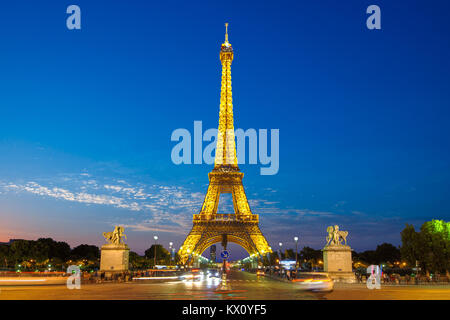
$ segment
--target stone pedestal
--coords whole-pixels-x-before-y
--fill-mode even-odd
[[[100,271],[109,272],[107,273],[123,272],[128,271],[129,263],[129,247],[125,244],[113,244],[109,243],[111,244],[106,244],[101,247]]]
[[[355,275],[352,271],[352,265],[351,248],[346,245],[330,245],[323,248],[324,271],[327,272],[334,281],[347,282],[351,283],[356,281]]]

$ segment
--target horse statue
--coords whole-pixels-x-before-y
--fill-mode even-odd
[[[115,227],[114,231],[110,232],[103,232],[103,235],[108,242],[112,244],[124,244],[123,239],[123,238],[127,239],[127,237],[124,233],[124,228],[120,226],[115,226]]]
[[[327,229],[328,234],[326,238],[327,243],[325,244],[328,245],[342,245],[342,240],[344,243],[344,245],[347,245],[347,241],[346,239],[348,235],[348,231],[343,231],[339,230],[339,226],[335,224],[334,228],[333,226],[329,226]]]

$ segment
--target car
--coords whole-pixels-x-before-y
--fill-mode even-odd
[[[304,290],[318,292],[329,292],[333,291],[334,287],[334,283],[327,273],[319,272],[303,272],[297,274],[295,278],[292,281],[299,289]]]
[[[262,270],[257,270],[256,275],[259,276],[265,276],[265,272]]]
[[[206,272],[206,276],[210,278],[220,278],[220,273],[219,271],[214,269],[211,269]]]
[[[200,281],[202,280],[204,276],[203,272],[199,272],[201,271],[198,269],[192,269],[192,270],[187,272],[180,276],[180,280],[187,281]]]

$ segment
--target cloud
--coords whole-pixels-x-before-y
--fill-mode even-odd
[[[13,182],[0,184],[0,190],[19,193],[25,192],[44,197],[67,201],[82,203],[89,205],[104,205],[144,213],[139,223],[130,223],[129,227],[135,230],[153,230],[157,228],[177,232],[185,231],[192,226],[192,215],[200,210],[204,199],[204,193],[181,186],[135,183],[131,184],[122,179],[93,178],[91,174],[84,173],[76,175],[67,175],[47,181],[31,181],[23,183],[17,183]],[[253,213],[269,216],[274,215],[273,219],[287,222],[298,221],[306,217],[330,217],[336,214],[330,212],[282,207],[279,202],[265,199],[249,199]],[[233,212],[233,205],[230,197],[223,197],[220,204],[223,211]],[[265,192],[273,193],[274,189],[266,188]]]
[[[104,206],[126,211],[111,215],[102,222],[108,225],[123,225],[129,232],[147,233],[169,234],[172,240],[182,242],[192,227],[192,215],[199,212],[203,202],[206,189],[204,186],[183,186],[133,182],[131,178],[125,180],[105,177],[83,176],[78,174],[27,181],[18,181],[0,182],[1,198],[10,193],[25,193],[58,201],[76,202],[90,206]],[[248,192],[251,196],[249,200],[252,212],[260,215],[260,229],[272,245],[282,242],[287,247],[292,247],[294,235],[300,237],[300,246],[308,246],[318,249],[324,246],[327,226],[337,224],[344,230],[349,231],[349,246],[358,251],[366,250],[383,241],[400,244],[399,234],[407,221],[393,212],[386,216],[372,212],[367,212],[343,208],[332,205],[326,210],[314,210],[306,208],[290,207],[269,189],[259,193]],[[136,246],[143,246],[139,242]]]
[[[110,225],[122,224],[131,231],[140,232],[152,232],[169,233],[182,237],[188,233],[192,226],[192,215],[200,211],[207,187],[201,186],[185,186],[150,183],[133,182],[131,178],[126,180],[88,174],[67,174],[61,176],[43,179],[33,179],[29,181],[20,181],[0,182],[0,193],[28,193],[37,196],[61,201],[74,202],[90,205],[106,206],[129,211],[129,213],[116,215],[113,221],[103,221]],[[308,236],[312,244],[320,244],[327,225],[338,224],[345,229],[349,229],[351,235],[364,234],[369,230],[375,228],[378,222],[363,212],[357,211],[342,211],[343,201],[327,210],[313,210],[306,208],[295,208],[280,202],[273,188],[265,188],[260,193],[248,192],[252,195],[249,201],[252,212],[260,215],[260,221],[264,234],[269,235],[277,241],[290,234]],[[220,203],[222,211],[233,212],[232,197],[224,197],[224,201]]]
[[[21,185],[11,184],[7,185],[7,188],[18,192],[25,191],[33,194],[70,201],[89,204],[110,205],[120,208],[126,208],[132,210],[138,210],[138,207],[136,203],[127,203],[123,198],[108,195],[83,192],[72,192],[66,189],[58,187],[51,187],[43,186],[34,181]],[[92,181],[87,183],[89,184],[96,185]]]
[[[137,213],[138,222],[131,223],[131,218],[123,215],[119,224],[124,224],[135,231],[156,231],[178,233],[185,233],[192,225],[192,215],[198,212],[203,202],[204,193],[198,192],[179,186],[137,183],[133,185],[122,180],[109,179],[104,177],[95,179],[89,174],[81,174],[77,175],[66,175],[51,179],[36,180],[25,182],[0,182],[0,192],[28,193],[42,197],[65,201],[81,203],[88,205],[110,206],[115,208],[129,210]],[[118,223],[114,220],[111,224]]]

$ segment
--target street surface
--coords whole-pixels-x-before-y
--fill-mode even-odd
[[[336,284],[333,293],[321,294],[301,291],[296,288],[295,284],[285,282],[244,272],[234,271],[229,275],[231,291],[221,292],[214,291],[219,284],[218,280],[195,282],[172,281],[155,283],[150,280],[121,283],[83,284],[80,289],[67,289],[65,285],[4,286],[0,286],[0,300],[18,299],[49,300],[63,300],[67,299],[84,300],[119,300],[123,299],[172,300],[239,300],[243,299],[260,300],[289,300],[310,299],[350,300],[411,299],[437,299],[450,300],[450,286],[384,286],[379,290],[368,290],[364,284]]]

